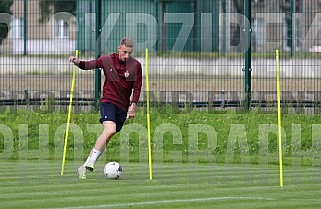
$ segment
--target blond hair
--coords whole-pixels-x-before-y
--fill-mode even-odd
[[[127,37],[126,37],[122,39],[120,43],[120,47],[121,45],[125,45],[126,47],[133,48],[134,45],[133,40]]]

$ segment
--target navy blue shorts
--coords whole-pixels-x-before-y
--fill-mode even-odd
[[[105,121],[112,121],[116,123],[116,132],[118,132],[122,129],[123,125],[126,120],[127,115],[127,111],[124,110],[113,104],[109,102],[105,102],[100,104],[100,112],[101,114],[100,123],[102,123]]]

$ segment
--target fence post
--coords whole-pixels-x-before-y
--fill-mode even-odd
[[[223,30],[222,33],[222,49],[221,51],[223,54],[226,53],[226,49],[227,35],[227,31],[226,16],[227,12],[226,14],[226,0],[221,0],[222,7],[222,11],[224,15],[223,18],[223,22],[224,28],[221,30]]]
[[[95,17],[96,21],[95,30],[96,41],[95,54],[96,59],[100,57],[101,53],[101,39],[100,34],[102,29],[101,22],[101,0],[95,0],[95,12],[96,16]],[[95,70],[95,98],[94,105],[97,110],[99,106],[100,105],[98,105],[101,94],[101,72],[97,67]]]
[[[245,0],[244,9],[245,17],[247,20],[245,18],[244,22],[244,46],[247,48],[245,52],[245,69],[244,67],[245,76],[244,85],[245,95],[243,107],[245,110],[249,110],[251,101],[251,29],[251,1],[249,0]]]
[[[293,40],[296,36],[296,27],[293,27],[296,25],[296,21],[295,17],[293,20],[293,14],[297,13],[296,12],[296,0],[291,0],[291,6],[290,17],[290,21],[289,19],[290,26],[288,26],[290,30],[289,33],[289,38],[290,44],[289,42],[290,48],[290,53],[291,57],[293,56],[293,52],[295,44],[294,40]]]

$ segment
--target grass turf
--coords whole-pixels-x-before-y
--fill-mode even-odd
[[[279,170],[277,165],[204,164],[186,163],[166,163],[153,165],[153,180],[149,180],[148,169],[148,164],[120,162],[124,170],[119,180],[111,180],[104,178],[103,171],[104,161],[99,161],[94,172],[89,173],[86,180],[78,179],[75,171],[78,166],[76,162],[67,161],[64,175],[60,176],[61,162],[55,161],[26,160],[14,161],[1,161],[0,186],[0,202],[2,208],[116,208],[231,208],[318,208],[321,203],[321,169],[312,167],[302,167],[288,166],[284,167],[284,187],[279,187]]]
[[[276,127],[276,114],[260,114],[254,111],[247,114],[235,113],[216,114],[205,112],[193,111],[188,114],[153,113],[152,122],[152,144],[159,146],[153,156],[161,159],[153,163],[153,180],[149,180],[148,163],[140,158],[146,156],[146,146],[140,143],[146,139],[130,133],[146,126],[146,117],[141,111],[133,122],[128,122],[129,131],[124,128],[122,138],[118,134],[108,146],[108,152],[100,157],[95,171],[89,174],[87,181],[79,180],[75,172],[78,166],[83,162],[102,127],[97,122],[98,114],[73,114],[73,121],[75,138],[81,141],[80,146],[73,140],[69,140],[65,175],[60,175],[64,126],[66,114],[41,114],[25,111],[0,114],[1,125],[0,146],[0,198],[1,208],[154,208],[265,208],[318,208],[321,204],[320,195],[321,191],[320,142],[320,115],[310,115],[283,114],[282,125],[287,135],[282,139],[288,143],[284,150],[284,187],[279,187],[279,176],[277,152],[277,139],[274,128],[268,135],[260,134],[270,123]],[[106,159],[119,161],[125,170],[119,180],[106,180],[102,172]],[[215,128],[217,135],[217,143],[214,136],[206,137],[207,129],[190,129],[194,123],[204,128]],[[205,163],[195,164],[194,154],[200,161],[205,154]],[[239,144],[242,139],[249,151],[244,154],[241,149],[243,144]],[[197,135],[191,134],[198,131],[204,131]],[[126,134],[131,134],[128,143]],[[244,156],[252,160],[241,160]],[[142,156],[139,154],[142,147]],[[168,134],[168,129],[173,130]]]

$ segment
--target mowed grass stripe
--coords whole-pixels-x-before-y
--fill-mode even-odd
[[[230,175],[249,174],[247,173],[259,174],[278,173],[279,171],[277,166],[268,167],[266,166],[257,166],[255,167],[247,165],[243,165],[241,168],[239,165],[220,165],[212,166],[209,164],[205,165],[201,164],[177,164],[169,166],[164,165],[158,166],[153,166],[153,170],[158,173],[162,174],[164,172],[169,174],[177,172],[184,173],[188,173],[192,171],[199,170],[203,171],[199,173],[212,173],[220,175],[220,172],[224,174],[229,171],[231,171]],[[23,163],[2,164],[3,170],[10,170],[11,174],[10,177],[21,176],[21,173],[32,174],[31,176],[34,174],[53,173],[60,174],[61,166],[60,164],[51,164],[49,165],[36,163],[28,163],[27,165]],[[126,166],[124,170],[125,172],[128,167],[131,173],[147,173],[147,165],[137,166],[137,164],[125,164]],[[287,170],[285,166],[284,172],[294,172],[298,173],[302,172],[305,173],[307,169],[308,169],[314,172],[319,172],[321,169],[319,168],[315,168],[299,167],[295,170]],[[76,175],[76,170],[79,166],[68,166],[65,170],[65,175],[72,174]],[[103,167],[105,165],[99,165],[95,167],[97,171],[102,173]],[[0,178],[4,178],[8,177],[6,172],[0,173]]]
[[[222,172],[229,171],[248,172],[248,170],[259,172],[274,171],[272,170],[278,171],[279,169],[278,165],[261,165],[241,164],[243,165],[235,164],[224,164],[226,165],[211,163],[206,164],[200,163],[166,163],[160,164],[154,163],[153,168],[159,172],[166,171],[166,172],[179,170],[181,172],[188,172],[192,170],[201,169],[205,169],[205,171],[209,171]],[[48,161],[49,162],[41,161],[1,161],[1,168],[7,170],[13,171],[12,175],[13,174],[23,171],[25,169],[29,171],[36,170],[40,170],[42,171],[47,170],[51,171],[53,170],[60,174],[61,166],[61,162],[55,162],[55,163]],[[143,169],[148,169],[147,161],[144,163],[121,163],[124,169],[130,168],[131,172],[139,172]],[[307,169],[310,169],[316,171],[321,171],[321,167],[301,167],[283,166],[284,171],[293,171],[297,172],[304,171]],[[76,163],[74,162],[66,163],[65,172],[66,174],[70,173],[74,173],[76,170],[83,162]],[[101,162],[97,162],[96,169],[102,170],[105,165]],[[0,173],[0,177],[2,176],[6,176],[6,173]]]
[[[232,165],[216,166],[185,164],[171,164],[155,165],[153,181],[148,180],[147,167],[143,164],[123,164],[127,168],[120,180],[113,181],[105,179],[99,170],[89,174],[89,179],[83,181],[78,179],[73,170],[75,166],[71,163],[66,166],[66,173],[63,177],[57,174],[60,167],[59,163],[42,174],[41,163],[30,167],[35,169],[28,175],[36,175],[31,178],[22,178],[18,174],[16,178],[2,179],[0,183],[3,196],[0,200],[4,208],[70,208],[74,207],[85,208],[100,208],[116,206],[125,207],[140,208],[144,207],[153,208],[171,208],[175,207],[194,208],[214,208],[208,203],[213,202],[220,208],[248,208],[252,205],[276,208],[275,206],[282,205],[286,208],[294,208],[298,205],[302,208],[316,207],[320,203],[319,198],[321,194],[320,185],[320,173],[318,176],[315,168],[302,168],[298,169],[299,176],[292,168],[287,172],[288,178],[300,176],[300,184],[286,185],[282,189],[278,185],[278,171],[277,166],[268,166],[272,170],[257,169],[247,169],[248,165]],[[9,176],[12,171],[8,170],[2,170]],[[275,199],[276,201],[264,201],[264,199]],[[103,167],[102,163],[97,167]],[[211,174],[216,176],[207,176]]]
[[[151,201],[137,202],[135,195],[131,195],[127,196],[125,195],[121,195],[122,199],[117,199],[119,196],[119,194],[113,195],[108,194],[102,195],[98,195],[100,196],[95,195],[94,200],[95,198],[95,204],[88,204],[92,198],[90,195],[85,197],[81,196],[77,197],[62,198],[56,198],[62,201],[66,200],[65,204],[62,208],[71,208],[65,205],[72,205],[76,204],[76,205],[80,204],[80,206],[75,206],[76,208],[80,207],[81,208],[87,206],[86,208],[100,208],[116,206],[124,206],[128,205],[132,206],[147,205],[162,205],[166,203],[171,205],[181,203],[185,204],[186,202],[193,203],[200,201],[208,201],[209,198],[212,201],[218,201],[229,200],[229,206],[233,205],[238,206],[236,205],[245,202],[250,202],[252,205],[256,200],[258,203],[262,203],[262,200],[275,200],[278,202],[282,200],[278,195],[277,198],[271,198],[252,196],[234,196],[212,197],[206,198],[206,194],[201,198],[195,199],[195,190],[190,197],[185,195],[186,191],[182,191],[180,194],[181,196],[185,196],[185,199],[178,199],[181,197],[171,193],[171,197],[175,197],[175,199],[159,200],[164,198],[163,197],[160,192],[157,196],[157,200]],[[292,201],[296,202],[289,205],[297,205],[302,200],[294,199],[290,199],[287,201]],[[149,199],[148,197],[137,194],[139,199]],[[112,203],[117,201],[122,202],[130,202],[128,203],[121,203],[123,204],[116,203]],[[100,204],[101,200],[109,203],[107,204]],[[41,205],[42,205],[42,201],[35,201]],[[315,203],[310,203],[309,206],[314,205],[315,207]],[[29,204],[34,204],[31,202],[26,202]],[[290,196],[295,197],[291,193]],[[229,192],[233,191],[231,188]],[[245,192],[243,195],[247,195]],[[236,201],[238,203],[232,203]],[[59,205],[60,202],[56,203]],[[314,195],[319,195],[318,193]],[[79,202],[77,200],[80,198]]]
[[[211,190],[215,189],[207,186],[203,187],[199,185],[194,185],[194,188],[188,189],[184,188],[178,189],[168,188],[165,190],[159,191],[159,189],[156,185],[147,189],[146,186],[139,186],[135,187],[132,191],[126,191],[125,195],[123,188],[115,187],[106,187],[105,190],[111,190],[107,193],[105,193],[103,188],[94,189],[92,188],[85,190],[79,189],[76,184],[73,191],[78,190],[74,193],[69,190],[70,193],[66,195],[59,193],[59,195],[55,194],[36,197],[34,195],[32,199],[28,198],[24,199],[17,197],[16,201],[11,201],[7,199],[6,201],[1,201],[6,205],[11,207],[15,205],[29,205],[40,206],[44,204],[44,202],[49,202],[59,200],[58,202],[62,201],[68,203],[78,204],[80,201],[84,204],[88,203],[92,198],[93,200],[92,194],[96,194],[94,196],[95,202],[102,200],[102,201],[106,201],[106,197],[108,201],[117,200],[121,194],[121,198],[117,201],[137,201],[137,199],[147,199],[155,197],[155,192],[157,192],[157,198],[162,198],[169,199],[173,197],[178,198],[191,198],[195,197],[195,191],[199,191],[196,194],[202,197],[206,196],[211,193]],[[170,193],[166,193],[166,191],[171,191]]]
[[[101,208],[122,207],[128,207],[143,206],[147,205],[151,207],[155,207],[155,205],[165,205],[172,204],[170,205],[177,204],[182,204],[182,203],[186,204],[200,202],[204,204],[208,204],[208,202],[219,201],[229,201],[238,200],[236,201],[242,200],[244,201],[249,200],[253,201],[257,200],[272,201],[274,200],[269,198],[262,199],[264,198],[248,197],[213,197],[211,198],[199,198],[185,199],[167,200],[151,201],[137,202],[127,203],[109,204],[99,205],[89,206],[92,208]],[[84,207],[82,206],[80,207],[69,207],[67,208],[74,209],[79,209]],[[59,208],[62,209],[68,209],[65,207],[63,208]]]
[[[36,201],[40,199],[54,199],[58,198],[60,199],[67,198],[69,199],[75,197],[79,198],[91,196],[91,194],[99,194],[94,197],[104,196],[108,195],[108,198],[115,199],[120,193],[122,196],[122,198],[127,199],[139,197],[144,198],[152,197],[155,195],[149,191],[156,191],[160,193],[157,197],[162,198],[166,197],[169,198],[174,195],[174,196],[178,196],[182,195],[182,190],[184,189],[183,196],[189,196],[187,197],[195,196],[195,191],[202,188],[203,192],[196,194],[199,195],[207,195],[205,194],[215,188],[197,187],[196,186],[190,190],[184,187],[179,187],[181,188],[174,191],[173,188],[169,188],[171,192],[170,194],[166,193],[168,190],[160,190],[158,189],[152,190],[141,187],[137,187],[134,191],[126,191],[127,194],[123,194],[123,191],[119,190],[114,190],[106,195],[106,193],[100,194],[100,191],[108,190],[107,189],[97,188],[93,187],[87,192],[77,187],[70,189],[62,191],[48,191],[28,193],[18,193],[13,195],[11,194],[5,194],[0,197],[2,203],[19,201]],[[244,189],[239,192],[244,194]],[[108,188],[111,190],[112,188]]]
[[[275,184],[276,186],[279,179],[279,174],[276,172],[268,174],[265,173],[261,174],[254,174],[249,171],[249,173],[235,171],[236,174],[232,174],[228,172],[214,173],[191,171],[187,174],[181,174],[179,171],[166,173],[164,170],[162,173],[158,173],[154,175],[154,179],[162,183],[203,183],[216,184],[225,183],[226,181],[233,182],[233,184],[248,184],[252,186],[258,184]],[[28,186],[30,183],[41,184],[53,183],[58,180],[62,183],[78,182],[79,180],[76,174],[62,176],[55,174],[46,175],[46,173],[41,174],[37,173],[30,173],[26,175],[21,174],[15,177],[9,176],[0,178],[0,185],[3,187],[11,187],[18,183],[21,188],[26,181]],[[316,182],[321,180],[320,173],[313,173],[308,170],[305,173],[301,172],[300,175],[294,173],[288,173],[284,176],[285,182],[300,184],[313,184]],[[128,171],[131,174],[123,174],[120,180],[125,180],[129,183],[134,183],[130,181],[136,181],[140,182],[148,179],[148,176],[144,173],[136,173]],[[93,181],[93,184],[97,183],[100,181],[109,181],[104,178],[103,174],[97,173],[89,173],[87,181]],[[53,180],[55,177],[57,180]]]
[[[48,202],[48,200],[43,200],[24,202],[20,202],[13,204],[5,205],[11,208],[60,208],[64,209],[71,208],[107,208],[114,207],[125,208],[125,206],[132,208],[141,208],[142,205],[147,205],[147,208],[172,208],[176,207],[189,208],[213,208],[213,205],[209,205],[209,201],[213,201],[218,202],[225,201],[224,205],[228,202],[229,207],[235,205],[231,208],[237,208],[240,204],[243,201],[247,203],[246,205],[253,204],[259,205],[257,204],[264,202],[271,201],[272,200],[253,197],[212,197],[213,198],[208,197],[193,199],[194,198],[178,199],[174,199],[175,197],[170,199],[162,200],[159,198],[154,198],[148,202],[144,197],[139,197],[139,199],[131,200],[118,199],[114,200],[109,199],[106,195],[99,199],[95,196],[96,197],[82,197],[76,198],[73,202],[73,198],[63,199],[58,199],[54,202]]]
[[[167,169],[154,169],[155,176],[158,176],[160,181],[163,178],[167,180],[168,177],[177,176],[179,177],[177,179],[181,178],[185,178],[206,179],[207,177],[212,175],[216,178],[231,178],[235,180],[238,178],[242,178],[242,175],[247,176],[251,173],[255,176],[259,176],[262,174],[268,174],[269,171],[252,172],[251,170],[239,170],[236,166],[232,173],[228,170],[220,170],[216,169],[212,171],[203,166],[200,173],[199,167],[194,167],[185,163],[185,167],[189,168],[188,172],[182,172],[178,167]],[[35,168],[31,168],[27,171],[14,175],[13,176],[10,169],[10,176],[7,174],[3,174],[6,176],[0,178],[0,180],[21,180],[19,179],[30,181],[39,179],[45,182],[58,175],[57,168],[51,170],[47,170],[41,169],[41,170],[36,166]],[[130,173],[130,178],[128,179],[139,180],[148,179],[147,169],[141,170],[130,169],[122,175],[127,178]],[[69,173],[61,177],[77,177],[76,172],[70,173],[70,170],[74,170],[69,167],[68,169]],[[103,177],[102,170],[100,174],[99,170],[94,172],[93,172],[95,178],[99,177],[98,179]],[[272,176],[278,175],[278,171],[273,171]],[[91,179],[92,173],[89,173],[89,180],[94,180]],[[140,178],[131,178],[136,176]],[[232,167],[235,165],[230,165],[228,166]]]
[[[237,183],[237,181],[249,183],[254,182],[262,183],[278,181],[279,175],[279,171],[274,168],[270,170],[263,169],[259,170],[255,169],[254,172],[251,168],[247,169],[241,169],[237,166],[232,165],[226,166],[214,168],[212,170],[210,165],[208,170],[205,165],[199,166],[195,166],[188,164],[183,164],[184,166],[170,168],[168,167],[164,169],[154,169],[154,178],[160,181],[179,182],[184,182],[188,183],[198,181],[212,181],[219,182],[228,180]],[[13,173],[10,169],[6,170],[11,172],[9,174],[2,172],[4,176],[0,177],[0,183],[3,186],[12,186],[18,180],[20,185],[23,181],[34,181],[37,183],[43,183],[50,182],[52,178],[57,177],[59,169],[58,166],[49,170],[39,168],[36,164],[33,169],[30,165],[28,171]],[[296,182],[309,183],[305,180],[312,181],[321,178],[317,171],[315,171],[309,168],[304,168],[304,170],[289,171],[285,171],[285,176],[291,181]],[[141,180],[148,179],[147,169],[141,170],[137,169],[134,164],[134,168],[130,169],[123,174],[123,177],[130,180]],[[102,171],[99,170],[89,174],[88,180],[93,180],[97,179],[99,181],[103,176]],[[69,177],[73,177],[77,179],[76,173],[69,165],[68,173],[60,178]],[[182,172],[179,168],[188,167],[190,171],[186,172]],[[127,168],[131,168],[129,164]],[[74,171],[71,174],[70,171]],[[172,178],[174,176],[177,178]]]
[[[194,190],[206,188],[210,189],[215,188],[222,190],[222,191],[234,188],[236,194],[238,191],[241,193],[245,190],[257,190],[257,189],[269,191],[279,187],[277,186],[263,187],[265,186],[257,187],[238,187],[231,183],[226,183],[224,187],[219,187],[215,184],[175,184],[167,185],[155,184],[151,185],[146,182],[142,182],[142,186],[136,184],[132,185],[128,183],[112,183],[92,184],[88,183],[67,185],[63,185],[64,190],[61,190],[62,186],[61,187],[62,183],[52,184],[47,185],[29,186],[27,190],[25,187],[19,187],[17,186],[11,189],[6,190],[6,193],[2,194],[0,198],[10,198],[12,192],[16,196],[21,196],[21,197],[35,194],[35,196],[44,194],[49,193],[57,193],[61,194],[66,193],[77,193],[77,191],[81,191],[84,189],[90,188],[94,190],[97,189],[113,189],[113,192],[122,192],[123,187],[128,187],[125,192],[134,192],[140,187],[148,189],[151,187],[156,186],[158,191],[165,192],[169,190],[169,188],[173,192],[184,190]],[[306,185],[305,187],[303,186],[300,187],[303,192],[307,189],[312,192],[313,191],[318,192],[319,188],[319,185]],[[290,185],[286,187],[290,193],[292,188],[296,192],[295,185]]]
[[[231,170],[243,170],[245,171],[249,169],[259,171],[263,169],[276,170],[280,169],[278,165],[268,164],[226,164],[204,163],[153,163],[153,168],[156,169],[169,170],[178,169],[183,172],[188,171],[192,169],[206,168],[208,170],[213,170],[218,171],[222,170],[226,171]],[[50,170],[54,170],[58,169],[60,173],[61,166],[61,162],[55,161],[56,162],[49,161],[45,161],[32,160],[28,161],[1,161],[0,168],[5,168],[9,169],[13,171],[18,171],[22,169],[19,167],[28,168],[40,169],[45,168]],[[148,168],[148,163],[146,162],[137,163],[125,162],[119,162],[124,168],[141,169]],[[284,170],[290,171],[294,171],[301,170],[307,168],[316,170],[321,172],[321,167],[293,166],[283,166]],[[77,168],[84,162],[82,161],[80,162],[66,162],[65,166],[65,172],[68,172],[71,167]],[[99,160],[96,165],[97,168],[102,169],[105,164]]]
[[[198,181],[203,180],[214,181],[220,181],[228,179],[235,181],[245,181],[249,182],[260,181],[275,180],[277,181],[279,177],[279,173],[277,171],[273,172],[264,171],[260,172],[244,171],[235,170],[233,173],[220,171],[221,172],[207,171],[191,170],[187,173],[181,172],[179,170],[173,171],[166,171],[155,171],[154,178],[160,180],[160,181],[165,180],[172,179],[172,176],[178,176],[172,180],[189,181]],[[59,176],[55,170],[52,174],[48,171],[41,171],[34,170],[25,172],[13,175],[7,174],[8,176],[0,177],[0,184],[5,183],[3,186],[12,186],[7,183],[13,183],[16,181],[21,181],[50,182],[50,178],[51,179]],[[310,170],[302,171],[297,173],[293,172],[288,172],[284,173],[285,182],[288,180],[300,182],[304,181],[308,179],[312,180],[321,178],[318,174]],[[141,180],[148,179],[148,175],[144,172],[132,171],[129,170],[130,176],[124,173],[122,176],[130,179]],[[103,178],[103,173],[95,170],[95,173],[88,173],[88,180],[92,180]],[[60,178],[67,177],[71,177],[77,178],[76,172],[73,174],[66,174]]]
[[[75,204],[83,203],[80,205],[88,205],[91,199],[95,199],[95,204],[100,201],[107,202],[115,201],[126,202],[134,202],[140,199],[147,199],[154,198],[158,199],[185,198],[190,199],[195,197],[196,195],[202,197],[206,197],[215,191],[217,193],[216,188],[211,188],[205,185],[205,187],[198,185],[194,185],[194,188],[188,189],[184,188],[184,186],[174,192],[172,187],[165,190],[160,191],[156,185],[147,189],[146,187],[138,186],[132,191],[126,191],[127,194],[123,194],[124,192],[123,188],[118,189],[109,188],[105,189],[112,191],[105,194],[103,189],[99,188],[98,190],[86,189],[88,190],[79,190],[83,195],[73,194],[72,193],[62,196],[53,194],[50,198],[35,198],[23,200],[19,199],[18,201],[9,201],[8,206],[21,205],[39,205],[39,206],[43,205],[43,201],[46,202],[55,202],[58,200],[72,205]],[[229,188],[230,191],[225,191],[224,194],[229,194],[232,190],[232,188]],[[245,195],[244,188],[240,192],[241,195]],[[141,191],[147,191],[145,190],[151,191],[142,193]],[[175,184],[171,186],[175,188]],[[166,193],[166,191],[170,191],[170,193]],[[8,202],[2,202],[5,204]],[[216,197],[219,193],[215,195]],[[121,197],[119,200],[119,195]],[[74,188],[77,189],[77,186]]]
[[[58,196],[52,194],[50,200],[49,198],[41,199],[34,198],[24,201],[19,200],[17,201],[12,201],[8,203],[4,202],[3,201],[3,205],[12,208],[19,206],[26,205],[32,205],[31,209],[39,206],[41,209],[44,205],[48,205],[61,206],[66,207],[78,205],[82,207],[87,205],[87,208],[104,203],[102,207],[106,206],[106,203],[110,204],[120,202],[126,202],[129,204],[136,202],[140,200],[152,199],[161,200],[165,198],[176,200],[176,199],[184,197],[186,199],[193,199],[196,193],[204,198],[208,197],[211,193],[205,190],[204,193],[200,193],[200,190],[195,190],[191,191],[191,195],[186,195],[185,189],[177,193],[173,193],[171,192],[169,196],[163,197],[160,192],[156,190],[149,194],[151,196],[145,196],[138,192],[142,188],[137,188],[136,195],[128,194],[130,195],[124,195],[122,192],[112,195],[109,193],[104,193],[104,190],[100,190],[98,196],[95,191],[86,193],[80,196],[79,195],[75,196],[71,194],[63,197],[62,198]],[[227,197],[231,197],[233,195],[233,189],[225,192],[227,193]],[[262,199],[271,194],[261,193]],[[286,197],[282,200],[278,195],[276,200],[281,201],[286,200]],[[212,196],[216,197],[220,195],[212,192]],[[248,191],[247,193],[243,191],[241,195],[248,195]],[[251,191],[248,197],[254,197]],[[296,195],[290,194],[293,197],[297,197],[297,191]],[[315,195],[320,195],[319,193],[315,193]]]
[[[270,205],[275,205],[277,209],[277,200],[270,198],[249,197],[245,197],[239,196],[241,197],[218,197],[202,198],[182,199],[170,200],[148,201],[136,202],[128,203],[108,204],[98,205],[94,205],[86,207],[85,206],[75,207],[64,207],[59,209],[65,209],[69,208],[69,209],[92,208],[108,208],[119,207],[121,208],[126,207],[130,207],[132,208],[136,206],[140,207],[141,206],[148,206],[152,208],[158,208],[157,204],[160,208],[165,207],[161,205],[167,205],[166,209],[176,205],[181,207],[183,203],[186,204],[197,203],[197,208],[203,208],[202,205],[208,208],[208,204],[211,202],[229,202],[222,207],[222,203],[220,208],[247,208],[249,203],[254,204],[257,202],[260,203],[268,201],[270,202],[273,201],[275,202]],[[302,206],[307,206],[304,202],[304,204],[296,203],[295,204],[300,207]],[[315,206],[318,204],[312,203],[307,205],[310,206]],[[266,206],[269,203],[265,203]],[[209,206],[212,207],[214,206]]]
[[[20,195],[15,196],[19,199],[10,198],[6,199],[1,203],[12,202],[36,201],[40,200],[61,199],[67,198],[70,202],[71,201],[76,198],[76,201],[78,198],[85,199],[92,196],[90,194],[96,193],[100,195],[95,195],[95,198],[106,197],[111,200],[117,199],[117,196],[122,193],[119,191],[115,191],[107,194],[99,192],[103,189],[95,189],[93,188],[86,192],[79,190],[78,191],[74,190],[67,192],[60,192],[52,196],[53,193],[47,192],[37,193],[26,195],[28,194],[18,196]],[[214,188],[206,188],[204,187],[202,192],[195,194],[195,190],[184,190],[184,192],[178,190],[174,191],[171,190],[170,194],[157,190],[152,190],[159,192],[158,198],[166,199],[173,197],[173,196],[178,197],[192,198],[196,196],[200,196],[202,197],[206,196],[206,194]],[[122,198],[129,200],[134,200],[138,198],[148,199],[154,197],[154,194],[149,191],[147,193],[145,188],[138,187],[134,192],[130,193],[127,190],[127,194],[122,194]],[[266,197],[256,197],[263,199]],[[241,193],[244,195],[244,189]],[[32,197],[32,199],[29,198]]]

